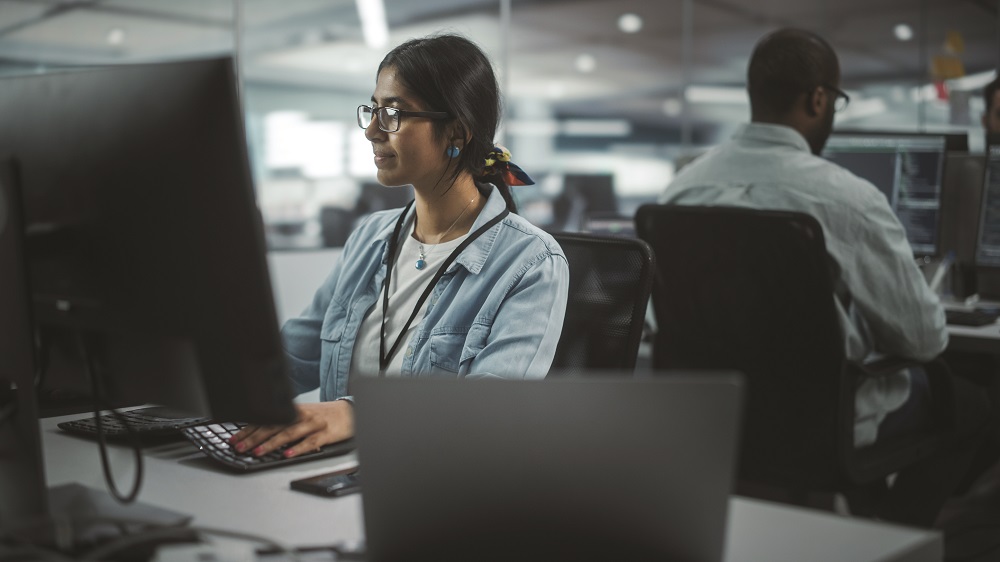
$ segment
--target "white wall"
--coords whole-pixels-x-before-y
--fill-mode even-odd
[[[279,321],[283,323],[288,319],[296,316],[308,306],[314,294],[328,275],[341,252],[341,248],[326,248],[317,250],[297,251],[277,251],[268,253],[268,260]]]
[[[279,322],[283,324],[286,320],[297,315],[307,307],[316,291],[328,275],[341,252],[339,247],[305,251],[290,251],[268,252],[268,260],[274,296]],[[319,389],[299,395],[296,402],[315,402],[319,400]]]

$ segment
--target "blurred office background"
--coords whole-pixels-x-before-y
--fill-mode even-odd
[[[500,140],[539,184],[516,190],[523,215],[546,229],[584,228],[583,220],[631,214],[640,203],[653,200],[685,161],[727,138],[749,113],[744,87],[747,59],[758,37],[780,26],[796,26],[815,31],[829,39],[842,58],[842,87],[852,95],[849,109],[837,115],[837,128],[908,131],[968,131],[971,150],[983,151],[981,89],[994,76],[1000,54],[998,0],[513,0],[0,0],[0,74],[42,73],[65,67],[156,61],[231,54],[238,56],[253,170],[270,247],[275,251],[341,246],[356,219],[371,211],[405,204],[410,194],[377,186],[370,145],[355,120],[356,107],[370,98],[379,61],[391,47],[409,38],[445,31],[463,34],[478,42],[493,59],[505,93],[506,117]]]

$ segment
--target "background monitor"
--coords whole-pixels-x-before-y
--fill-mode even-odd
[[[993,268],[1000,267],[1000,144],[989,144],[987,148],[985,172],[983,181],[975,259],[976,266]]]
[[[232,59],[124,66],[0,79],[0,162],[9,157],[19,172],[13,185],[23,198],[24,239],[21,266],[9,258],[2,271],[3,284],[26,273],[31,319],[0,315],[0,335],[23,334],[30,319],[36,341],[43,342],[41,361],[59,352],[66,382],[87,388],[80,348],[85,348],[109,401],[119,403],[157,403],[221,419],[283,424],[295,418],[291,386],[287,376],[267,267],[262,222],[255,200]],[[18,458],[22,468],[38,463],[1,440],[0,458]],[[24,427],[19,438],[37,440],[37,423],[34,436]],[[15,407],[28,408],[20,398]]]
[[[563,184],[563,190],[553,203],[554,230],[578,231],[585,225],[588,215],[597,213],[605,215],[618,213],[618,202],[614,187],[614,178],[612,174],[565,174]]]
[[[940,254],[941,205],[945,174],[945,159],[948,151],[968,151],[967,135],[963,134],[860,132],[841,132],[831,135],[823,152],[823,156],[873,184],[884,194],[906,231],[908,240],[915,255],[924,256]]]

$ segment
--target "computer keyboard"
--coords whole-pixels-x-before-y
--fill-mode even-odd
[[[150,440],[154,441],[183,438],[180,432],[184,428],[211,422],[209,418],[192,416],[188,413],[181,412],[160,406],[151,406],[120,412],[121,416],[126,420],[134,435],[142,441]],[[97,426],[93,416],[59,423],[58,427],[64,431],[93,438],[97,436]],[[130,435],[124,424],[112,413],[101,415],[102,429],[105,436],[112,439],[121,439]]]
[[[234,423],[229,422],[194,426],[184,429],[183,434],[205,454],[228,468],[239,471],[253,471],[284,466],[289,464],[346,454],[355,448],[354,440],[350,439],[327,445],[316,450],[299,454],[291,458],[285,458],[282,454],[291,444],[282,447],[270,453],[257,457],[248,452],[240,453],[230,447],[229,439],[247,424],[240,422]]]
[[[946,324],[968,326],[981,326],[995,323],[999,315],[994,311],[952,309],[945,309]]]

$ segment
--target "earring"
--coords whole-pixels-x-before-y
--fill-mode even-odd
[[[460,153],[460,149],[456,146],[449,146],[446,151],[446,155],[450,158],[455,159]]]

